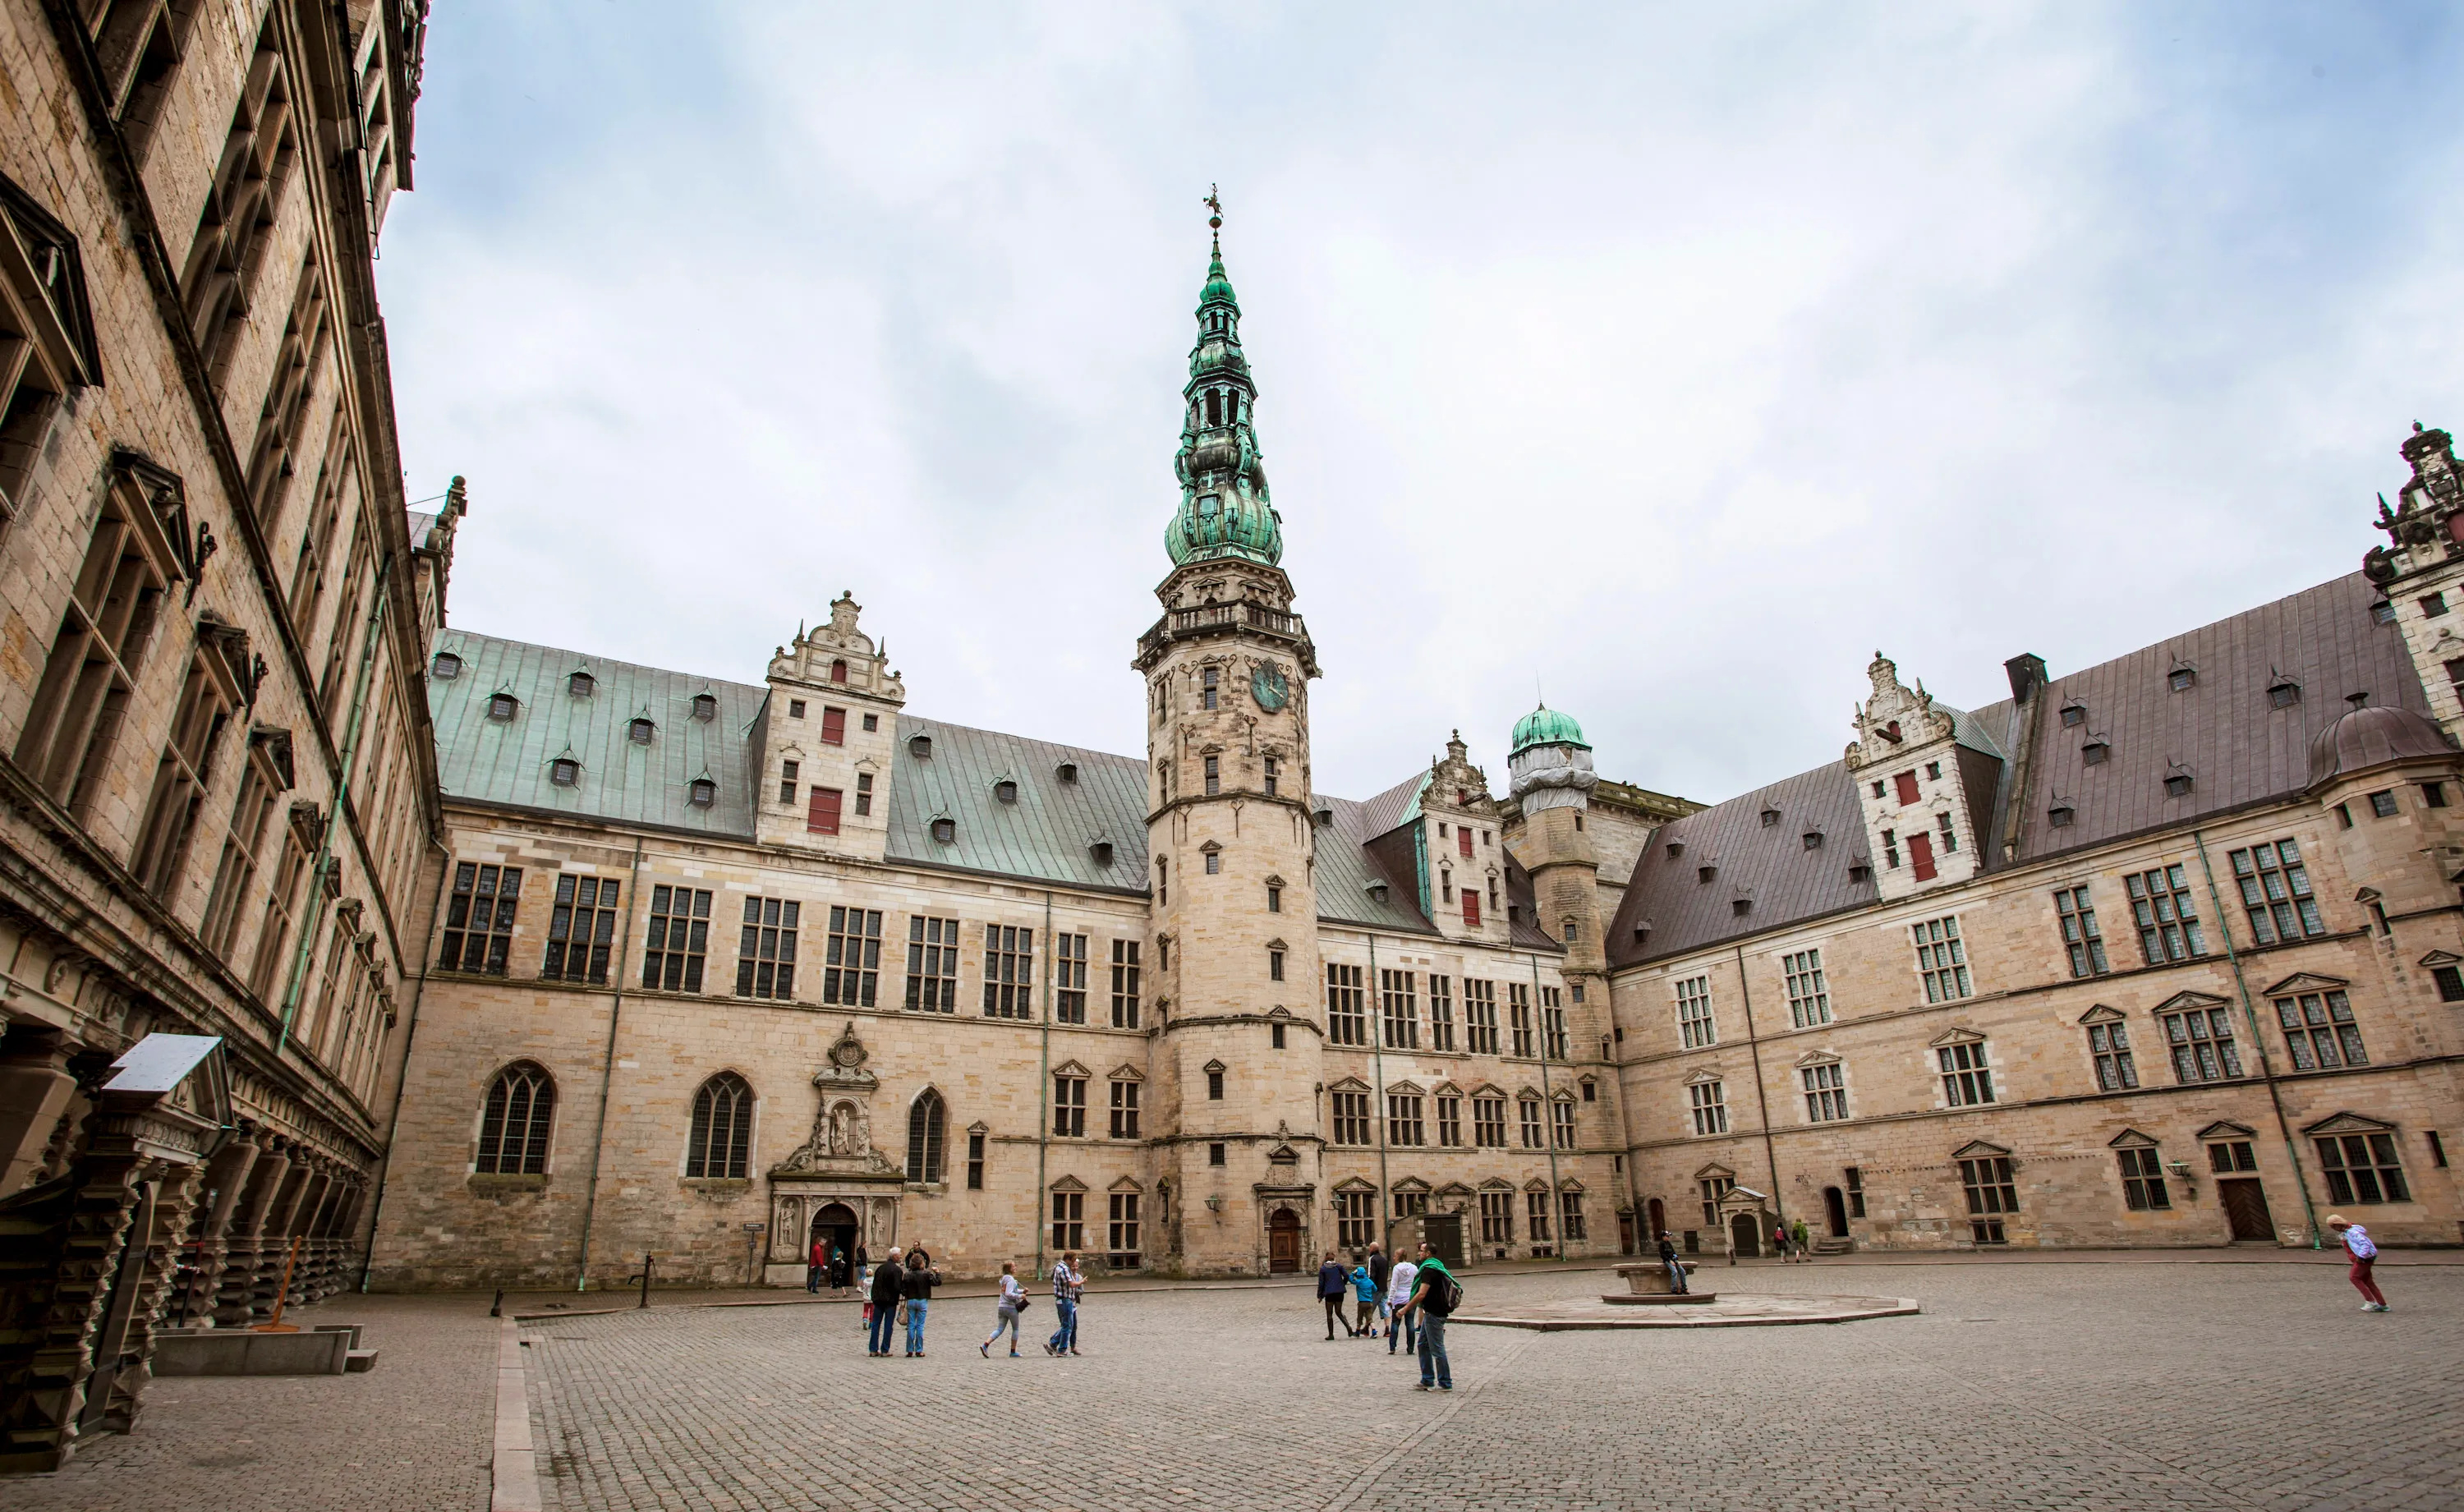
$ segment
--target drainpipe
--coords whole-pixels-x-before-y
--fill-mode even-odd
[[[576,1291],[587,1290],[587,1257],[595,1216],[595,1204],[604,1154],[604,1142],[626,975],[628,969],[632,921],[639,907],[638,872],[644,843],[637,837],[627,883],[628,896],[625,931],[620,940],[592,1149],[590,1176],[586,1187],[577,1270]],[[649,1267],[646,1262],[644,1286],[647,1295]]]
[[[2275,1114],[2300,1195],[2313,1250],[2321,1248],[2318,1216],[2284,1106],[2267,1044],[2234,944],[2230,920],[2220,897],[2201,830],[2193,828],[2192,837],[2200,858],[2205,880],[2247,1019]]]
[[[374,1240],[381,1216],[408,1079],[408,1067],[431,957],[428,942],[422,941],[420,970],[413,988],[396,1092],[390,1111],[384,1155],[379,1168],[368,1218],[367,1240],[358,1290],[364,1294],[369,1290],[373,1267]],[[454,866],[451,851],[441,844],[431,842],[443,855],[428,918],[431,938],[446,882]]]
[[[337,868],[333,841],[349,806],[349,784],[362,734],[381,630],[388,602],[387,587],[394,559],[390,553],[380,561],[340,760],[329,819],[323,827],[318,855],[308,873],[312,888],[310,906],[282,1001],[275,1054],[278,1059],[288,1045],[317,939],[325,916],[325,877]]]
[[[1385,1008],[1375,954],[1375,938],[1373,931],[1367,934],[1369,953],[1369,990],[1375,994],[1375,1032],[1372,1039],[1373,1075],[1376,1083],[1372,1108],[1380,1174],[1378,1199],[1380,1214],[1377,1231],[1388,1239],[1391,1260],[1392,1224],[1387,1143],[1385,1082],[1382,1069],[1382,1044],[1386,1030]]]
[[[1765,1085],[1751,1006],[1750,992],[1742,947],[1741,943],[1735,949],[1735,961],[1739,973],[1741,997],[1748,1026],[1749,1058],[1755,1085],[1768,1167],[1770,1171],[1774,1220],[1785,1226],[1786,1220]]]
[[[1045,890],[1045,933],[1046,964],[1044,980],[1044,1008],[1041,1031],[1038,1154],[1037,1209],[1042,1210],[1048,1205],[1047,1166],[1051,1130],[1051,1082],[1049,1061],[1053,975],[1052,892]],[[1034,1276],[1039,1282],[1046,1278],[1045,1260],[1047,1231],[1042,1211],[1038,1211],[1035,1223],[1036,1250]]]
[[[1532,1012],[1537,1021],[1545,1123],[1544,1137],[1550,1171],[1549,1209],[1557,1237],[1554,1246],[1562,1260],[1564,1248],[1562,1201],[1559,1190],[1559,1171],[1555,1141],[1556,1121],[1549,1072],[1547,1028],[1536,953],[1526,953],[1532,977]]]

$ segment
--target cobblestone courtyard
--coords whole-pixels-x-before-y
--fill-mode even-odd
[[[1888,1293],[1920,1299],[1925,1315],[1830,1326],[1553,1334],[1460,1326],[1451,1340],[1459,1390],[1451,1397],[1412,1391],[1415,1373],[1376,1343],[1327,1342],[1306,1288],[1244,1286],[1091,1294],[1078,1360],[1048,1360],[1031,1341],[1053,1325],[1048,1296],[1031,1311],[1028,1358],[978,1358],[991,1302],[976,1296],[935,1302],[926,1360],[868,1360],[849,1307],[659,1308],[527,1324],[530,1396],[546,1506],[566,1509],[1039,1508],[1366,1508],[1820,1507],[2418,1508],[2464,1505],[2464,1428],[2456,1413],[2464,1267],[2398,1263],[2382,1272],[2396,1312],[2367,1316],[2329,1264],[2149,1261],[1705,1267],[1723,1290]],[[177,1503],[237,1512],[263,1507],[485,1507],[495,1332],[482,1300],[378,1298],[356,1304],[391,1351],[374,1374],[326,1381],[165,1381],[140,1435],[99,1441],[64,1475],[0,1484],[0,1504],[32,1509]],[[1594,1295],[1616,1279],[1600,1271],[1477,1277],[1479,1304]],[[293,1439],[233,1446],[214,1435],[251,1395],[276,1396],[297,1413]]]

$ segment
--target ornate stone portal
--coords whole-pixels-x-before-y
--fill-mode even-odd
[[[832,1204],[841,1204],[857,1217],[860,1242],[871,1258],[883,1257],[895,1242],[904,1170],[874,1145],[869,1102],[879,1084],[876,1075],[865,1067],[869,1055],[850,1021],[827,1051],[824,1064],[811,1078],[819,1098],[809,1138],[768,1172],[771,1193],[765,1280],[778,1285],[803,1282],[815,1217]]]

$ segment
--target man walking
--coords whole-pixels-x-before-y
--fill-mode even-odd
[[[904,1272],[901,1249],[892,1248],[883,1262],[874,1269],[869,1296],[870,1317],[868,1354],[873,1357],[888,1357],[897,1309],[904,1291]]]
[[[925,1326],[932,1291],[942,1280],[931,1265],[929,1256],[920,1245],[911,1255],[903,1272],[902,1288],[907,1309],[906,1357],[923,1357]]]
[[[1420,1365],[1419,1390],[1452,1391],[1450,1365],[1444,1345],[1444,1327],[1458,1296],[1457,1283],[1427,1242],[1419,1243],[1415,1289],[1406,1310],[1417,1314],[1419,1357]]]
[[[1338,1262],[1333,1251],[1327,1251],[1318,1277],[1317,1293],[1323,1304],[1328,1328],[1326,1339],[1331,1342],[1334,1337],[1334,1329],[1339,1325],[1343,1326],[1347,1337],[1353,1337],[1353,1331],[1342,1314],[1349,1284],[1347,1272]]]
[[[1672,1292],[1681,1295],[1689,1292],[1686,1271],[1672,1238],[1664,1232],[1658,1238],[1657,1254],[1669,1272]]]
[[[825,1272],[828,1265],[828,1248],[826,1239],[817,1235],[813,1239],[808,1252],[808,1269],[806,1288],[808,1295],[818,1295]]]
[[[1048,1355],[1077,1354],[1076,1340],[1077,1309],[1083,1293],[1084,1276],[1075,1266],[1075,1253],[1064,1253],[1051,1271],[1058,1326],[1045,1347]]]
[[[1386,1293],[1389,1319],[1387,1333],[1390,1356],[1396,1353],[1398,1340],[1407,1348],[1413,1348],[1416,1334],[1408,1306],[1419,1266],[1410,1258],[1397,1258],[1392,1264]]]
[[[2371,1272],[2378,1251],[2364,1226],[2350,1222],[2340,1216],[2330,1215],[2325,1225],[2338,1236],[2351,1261],[2348,1279],[2365,1299],[2362,1310],[2384,1313],[2389,1310],[2384,1295],[2376,1285]]]

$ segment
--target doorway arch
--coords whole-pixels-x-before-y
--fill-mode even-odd
[[[808,1245],[821,1243],[825,1259],[835,1253],[844,1254],[851,1273],[861,1233],[857,1214],[844,1202],[830,1202],[816,1209],[811,1222]]]
[[[1281,1209],[1269,1216],[1267,1226],[1270,1274],[1296,1274],[1300,1269],[1300,1221],[1298,1216],[1287,1209]]]
[[[1661,1198],[1654,1197],[1649,1199],[1647,1207],[1650,1237],[1654,1241],[1667,1235],[1664,1207]]]
[[[1830,1238],[1844,1238],[1849,1237],[1847,1210],[1843,1193],[1838,1187],[1832,1186],[1822,1189]]]
[[[1762,1253],[1762,1242],[1759,1236],[1758,1214],[1749,1211],[1733,1213],[1730,1219],[1730,1229],[1735,1255],[1740,1258],[1759,1258]]]

